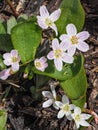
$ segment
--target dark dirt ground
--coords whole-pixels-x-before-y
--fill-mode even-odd
[[[12,80],[9,82],[5,81],[5,82],[0,81],[0,101],[2,106],[2,99],[5,99],[4,103],[5,107],[8,111],[7,130],[73,130],[73,122],[70,123],[66,118],[65,118],[58,120],[57,117],[57,111],[51,107],[46,109],[42,109],[42,102],[44,102],[44,98],[42,98],[42,101],[36,101],[32,95],[30,91],[30,86],[33,86],[34,82],[34,80],[28,81],[29,80],[20,79],[20,80],[15,77],[15,80],[10,79]],[[84,54],[85,58],[85,68],[87,76],[88,83],[87,100],[87,104],[88,108],[94,110],[97,114],[98,112],[98,0],[81,0],[81,2],[84,8],[86,13],[86,17],[84,29],[90,32],[91,36],[90,37],[87,41],[90,46],[90,50],[86,53]],[[26,1],[23,6],[21,10],[20,8],[20,13],[24,13],[24,12],[30,15],[31,13],[38,14],[39,7],[43,4],[47,5],[49,10],[52,11],[58,8],[59,4],[61,0],[26,0]],[[8,20],[10,16],[14,15],[11,9],[8,4],[4,1],[0,0],[0,18],[5,18],[3,19]],[[55,81],[51,80],[45,84],[43,90],[49,90],[49,82],[53,82],[55,84],[56,88],[58,94],[62,93],[62,89],[61,91],[59,84]],[[92,126],[85,130],[98,130],[98,125],[96,125],[94,119],[91,123]],[[13,0],[13,5],[16,9],[19,0]],[[14,85],[16,84],[20,86],[20,88],[16,88],[18,87]]]

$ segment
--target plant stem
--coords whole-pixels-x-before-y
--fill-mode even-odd
[[[6,0],[14,14],[15,17],[17,18],[19,15],[17,11],[16,13],[16,11],[13,7],[12,2],[10,0]]]

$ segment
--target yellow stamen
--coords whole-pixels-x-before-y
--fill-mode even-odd
[[[55,50],[54,54],[56,58],[57,59],[61,57],[62,57],[62,50],[56,49],[58,50]]]
[[[12,61],[13,63],[18,61],[18,58],[16,57],[12,57]]]
[[[71,43],[73,44],[77,44],[78,42],[78,37],[76,36],[72,36],[71,39]]]
[[[79,114],[77,114],[75,118],[76,121],[80,121],[81,118]]]
[[[35,64],[36,68],[40,68],[41,67],[41,63],[37,61]]]
[[[65,105],[64,105],[62,109],[66,112],[70,111],[69,110],[69,105],[67,104]]]
[[[52,27],[52,21],[50,19],[46,18],[45,21],[46,25],[50,27],[51,25]]]

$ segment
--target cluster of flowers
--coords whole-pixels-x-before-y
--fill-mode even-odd
[[[85,40],[89,37],[89,33],[87,31],[83,31],[77,34],[77,30],[74,24],[68,24],[66,28],[66,30],[67,34],[62,34],[60,37],[60,39],[54,38],[52,41],[52,50],[48,53],[47,57],[49,60],[53,60],[54,58],[54,63],[57,70],[60,71],[62,70],[63,66],[63,62],[71,64],[74,60],[73,55],[75,54],[76,48],[77,48],[83,52],[86,52],[89,48],[88,44],[83,41]],[[51,14],[50,15],[47,9],[44,5],[40,7],[40,16],[37,16],[37,21],[39,26],[43,29],[52,28],[55,32],[57,37],[58,33],[58,31],[56,26],[54,22],[57,21],[60,16],[61,12],[61,10],[59,9],[55,11]],[[13,50],[9,53],[5,53],[3,56],[4,60],[4,64],[7,66],[11,66],[11,67],[4,70],[0,72],[0,78],[4,80],[8,78],[11,74],[13,74],[20,69],[19,68],[20,57],[17,50]],[[37,69],[41,71],[45,71],[45,70],[48,66],[47,60],[44,55],[43,57],[42,57],[38,59],[38,58],[34,60],[34,64]],[[59,44],[59,40],[61,41]]]
[[[86,120],[90,118],[92,116],[89,114],[82,113],[81,109],[79,109],[81,108],[74,105],[75,104],[70,104],[68,97],[65,95],[62,96],[62,101],[57,101],[57,97],[56,92],[53,86],[54,85],[50,85],[51,92],[49,91],[42,91],[42,95],[47,98],[48,98],[48,100],[44,102],[42,106],[44,107],[42,108],[46,108],[51,106],[52,104],[54,108],[58,110],[59,110],[57,117],[59,119],[64,117],[64,114],[68,120],[74,120],[76,125],[77,130],[80,126],[80,125],[83,126],[90,126],[90,125]]]
[[[74,60],[73,55],[75,54],[76,48],[83,52],[85,52],[89,50],[89,46],[88,45],[84,40],[88,39],[89,35],[90,34],[86,31],[83,31],[79,33],[77,33],[77,30],[74,24],[68,24],[66,27],[66,33],[68,34],[62,34],[59,39],[55,38],[52,41],[52,51],[49,52],[47,56],[47,57],[49,60],[53,60],[54,58],[54,63],[57,70],[60,71],[61,71],[63,66],[63,62],[72,64]],[[41,28],[43,29],[47,29],[49,27],[53,29],[55,32],[57,36],[58,34],[57,28],[54,22],[60,17],[61,11],[60,9],[59,9],[55,11],[51,14],[49,16],[49,13],[46,7],[46,5],[45,7],[44,5],[40,7],[40,16],[37,16],[38,23]],[[35,59],[34,63],[36,68],[41,71],[43,71],[47,68],[48,64],[46,63],[47,61],[48,60],[44,57],[39,58],[41,59]],[[60,39],[60,44],[59,42]]]

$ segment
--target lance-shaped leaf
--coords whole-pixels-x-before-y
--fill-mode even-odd
[[[24,63],[28,62],[29,60],[33,60],[35,56],[38,45],[39,46],[41,39],[41,29],[33,22],[24,22],[22,23],[21,23],[17,25],[12,29],[11,34],[12,42],[15,49],[18,50],[19,54],[21,58],[21,61]]]
[[[84,16],[84,11],[81,5],[80,0],[62,0],[61,4],[60,5],[61,11],[61,15],[59,19],[56,23],[59,33],[60,34],[66,33],[65,32],[65,28],[67,24],[71,23],[75,24],[79,32],[82,28],[83,28],[85,15]]]

